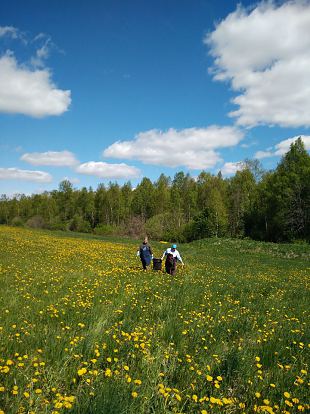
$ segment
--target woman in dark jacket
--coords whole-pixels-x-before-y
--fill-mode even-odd
[[[142,264],[144,270],[147,270],[147,266],[149,266],[153,257],[153,255],[151,247],[148,243],[148,239],[149,238],[145,237],[143,243],[141,244],[137,253],[137,256],[139,256],[141,260]]]

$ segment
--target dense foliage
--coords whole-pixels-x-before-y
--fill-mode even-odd
[[[216,176],[202,171],[196,179],[179,171],[172,180],[163,174],[153,183],[145,177],[134,190],[129,182],[121,186],[116,183],[111,183],[107,186],[100,184],[95,192],[92,188],[74,189],[69,181],[61,182],[58,190],[30,196],[20,195],[9,198],[3,195],[0,200],[0,223],[13,225],[85,232],[93,232],[97,234],[126,234],[130,236],[140,236],[146,232],[153,238],[170,240],[189,241],[206,237],[249,237],[260,240],[273,241],[310,240],[310,157],[304,147],[302,140],[298,138],[273,172],[263,172],[257,160],[244,162],[244,169],[228,179],[223,179],[221,172]]]

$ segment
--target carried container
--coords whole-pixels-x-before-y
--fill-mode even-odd
[[[153,270],[162,270],[162,259],[154,258],[153,259]]]

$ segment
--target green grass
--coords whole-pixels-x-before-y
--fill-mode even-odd
[[[69,233],[38,231],[0,227],[0,275],[1,285],[0,302],[2,311],[0,317],[0,411],[7,413],[176,413],[244,413],[259,412],[290,413],[307,412],[309,348],[309,269],[310,248],[306,245],[280,245],[243,240],[211,239],[178,246],[186,264],[185,269],[179,268],[176,277],[153,271],[143,272],[136,256],[137,241],[78,235],[74,237]],[[160,257],[166,245],[152,242],[156,257]]]

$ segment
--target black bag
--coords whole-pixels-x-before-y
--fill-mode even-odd
[[[173,257],[173,254],[169,253],[167,255],[165,264],[166,272],[170,274],[173,274],[176,268],[176,258]]]
[[[162,270],[162,259],[153,258],[153,270]]]

